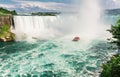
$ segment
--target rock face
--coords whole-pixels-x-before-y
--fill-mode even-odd
[[[5,25],[6,25],[10,26],[11,24],[11,20],[12,16],[8,15],[4,15],[6,16],[0,16],[0,28]]]
[[[9,41],[13,41],[15,38],[15,34],[10,31],[11,24],[12,16],[8,15],[4,16],[0,16],[0,41],[6,42]]]

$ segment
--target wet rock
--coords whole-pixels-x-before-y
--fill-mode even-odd
[[[7,32],[0,33],[0,41],[6,42],[9,41],[13,41],[15,37],[15,36],[12,32],[6,31]]]

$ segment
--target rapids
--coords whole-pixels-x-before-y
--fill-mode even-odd
[[[60,39],[56,39],[45,41],[38,41],[33,43],[23,42],[18,42],[14,43],[14,42],[5,43],[1,43],[0,46],[0,76],[3,77],[45,77],[98,77],[98,76],[102,69],[101,68],[102,63],[105,63],[113,53],[115,53],[114,49],[115,47],[115,46],[110,44],[105,41],[98,40],[94,40],[94,41],[86,45],[87,44],[83,44],[82,45],[83,41],[75,42],[72,41],[64,38],[58,38]]]

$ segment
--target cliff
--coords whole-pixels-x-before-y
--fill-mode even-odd
[[[3,15],[5,16],[0,16],[0,41],[6,42],[9,41],[13,41],[15,38],[14,32],[13,34],[10,29],[10,28],[12,24],[12,16],[10,15]]]
[[[5,25],[6,25],[10,26],[11,24],[11,19],[12,19],[10,15],[5,15],[7,16],[0,16],[0,28]]]

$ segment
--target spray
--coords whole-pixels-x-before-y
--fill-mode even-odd
[[[49,39],[54,37],[63,36],[61,37],[69,35],[71,37],[73,37],[69,39],[71,39],[75,36],[80,36],[80,38],[88,40],[97,39],[102,37],[103,38],[107,36],[108,36],[106,32],[107,27],[101,22],[102,8],[101,8],[99,0],[83,0],[80,2],[78,1],[72,2],[76,4],[75,5],[73,8],[75,13],[76,12],[77,13],[62,14],[58,16],[16,16],[14,17],[15,25],[15,33],[17,36],[17,40],[22,38],[26,39],[30,38],[31,39],[35,38],[40,39]]]

